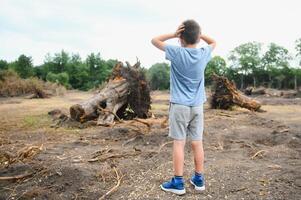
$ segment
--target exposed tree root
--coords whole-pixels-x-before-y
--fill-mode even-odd
[[[239,91],[237,89],[234,83],[230,81],[225,77],[222,76],[212,75],[212,77],[215,83],[214,91],[212,97],[211,104],[212,108],[225,109],[230,109],[231,107],[235,105],[254,111],[260,111],[261,104],[257,101],[249,98],[244,95]]]
[[[136,117],[141,118],[147,118],[151,116],[150,110],[150,91],[144,74],[140,66],[139,60],[134,66],[130,66],[128,62],[126,67],[120,62],[118,62],[113,69],[113,71],[107,83],[104,88],[92,97],[79,104],[76,104],[70,107],[70,115],[73,120],[83,123],[88,121],[97,119],[97,125],[106,126],[114,126],[114,119],[121,121],[120,119],[132,119]]]

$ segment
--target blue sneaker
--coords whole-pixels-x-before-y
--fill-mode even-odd
[[[184,186],[184,180],[182,176],[176,176],[172,178],[171,181],[167,182],[164,183],[160,185],[161,189],[168,192],[171,192],[178,195],[182,195],[186,193]]]
[[[204,191],[205,189],[205,181],[203,175],[199,173],[195,172],[195,176],[194,174],[190,180],[190,182],[195,188],[195,190],[200,191]]]

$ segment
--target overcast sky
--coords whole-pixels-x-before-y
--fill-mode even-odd
[[[295,0],[187,0],[183,1],[167,0],[152,0],[148,1],[138,0],[6,0],[0,0],[0,59],[13,61],[21,54],[32,56],[35,65],[42,64],[46,54],[58,52],[63,49],[69,52],[79,53],[83,59],[91,52],[100,52],[102,58],[107,59],[111,58],[126,61],[134,62],[137,55],[143,66],[148,67],[155,63],[164,61],[164,53],[154,48],[150,42],[151,38],[159,34],[173,32],[184,19],[194,19],[200,23],[203,33],[209,35],[217,40],[218,45],[214,54],[226,57],[234,47],[245,42],[256,41],[266,44],[273,42],[285,46],[293,53],[295,40],[301,37],[301,0]],[[178,44],[177,39],[169,43]]]

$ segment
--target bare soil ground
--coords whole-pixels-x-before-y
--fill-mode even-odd
[[[138,122],[117,123],[114,127],[91,127],[83,129],[63,127],[57,128],[49,127],[54,123],[46,112],[56,108],[61,109],[67,112],[70,106],[91,96],[93,93],[69,91],[64,97],[55,97],[47,99],[0,98],[0,199],[98,199],[113,188],[117,184],[116,173],[119,177],[120,185],[104,199],[291,199],[301,199],[301,100],[297,98],[293,99],[255,97],[264,103],[263,108],[267,113],[255,113],[244,109],[236,108],[232,111],[214,110],[205,105],[205,127],[204,138],[206,178],[206,191],[202,193],[196,193],[187,181],[193,171],[192,153],[188,140],[186,148],[185,174],[187,193],[183,196],[177,196],[161,191],[159,185],[173,175],[171,154],[172,144],[168,136],[168,128],[164,122],[168,114],[168,92],[153,92],[152,97],[152,109],[157,119],[150,119],[151,127]],[[1,180],[1,177],[18,176],[19,175],[28,175],[24,178],[17,177],[13,180]]]

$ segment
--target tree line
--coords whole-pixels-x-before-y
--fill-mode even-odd
[[[113,59],[105,60],[101,58],[100,53],[92,53],[88,55],[86,59],[82,60],[79,54],[70,54],[63,50],[62,51],[53,55],[47,54],[43,64],[38,66],[33,66],[33,61],[31,57],[24,55],[20,55],[17,60],[9,63],[4,60],[0,60],[0,70],[12,70],[18,73],[21,78],[37,77],[43,80],[52,82],[56,82],[68,88],[78,89],[83,90],[87,90],[98,86],[105,81],[110,74],[112,69],[118,61]]]
[[[239,45],[231,51],[227,60],[219,56],[213,57],[206,67],[205,74],[205,79],[206,85],[212,84],[211,76],[213,73],[225,76],[236,83],[240,90],[250,86],[256,87],[261,86],[283,89],[297,89],[301,84],[301,38],[295,41],[295,47],[296,53],[293,55],[284,47],[274,43],[269,44],[267,49],[263,52],[261,43],[255,42],[250,42]],[[112,69],[118,61],[113,59],[105,60],[101,58],[100,53],[91,53],[84,60],[77,54],[69,53],[63,50],[53,55],[47,54],[42,65],[34,66],[31,56],[20,55],[16,61],[8,62],[4,60],[0,60],[0,70],[12,70],[18,73],[21,78],[37,77],[45,81],[56,82],[61,84],[68,88],[86,90],[97,87],[104,82],[111,73]],[[143,69],[150,83],[151,89],[156,90],[164,90],[169,89],[170,64],[164,63],[156,63],[148,69]]]
[[[211,75],[214,73],[218,75],[222,75],[235,82],[238,88],[243,89],[250,86],[255,87],[261,86],[280,89],[297,89],[301,84],[301,38],[295,41],[295,47],[296,53],[292,54],[284,47],[274,43],[269,44],[266,50],[263,53],[263,44],[256,42],[250,42],[239,45],[231,51],[227,60],[219,56],[214,56],[208,64],[207,64],[205,72],[205,79],[206,85],[212,85]],[[148,70],[148,77],[149,77],[152,89],[169,89],[169,80],[165,77],[169,77],[170,67],[167,63],[157,63]]]

